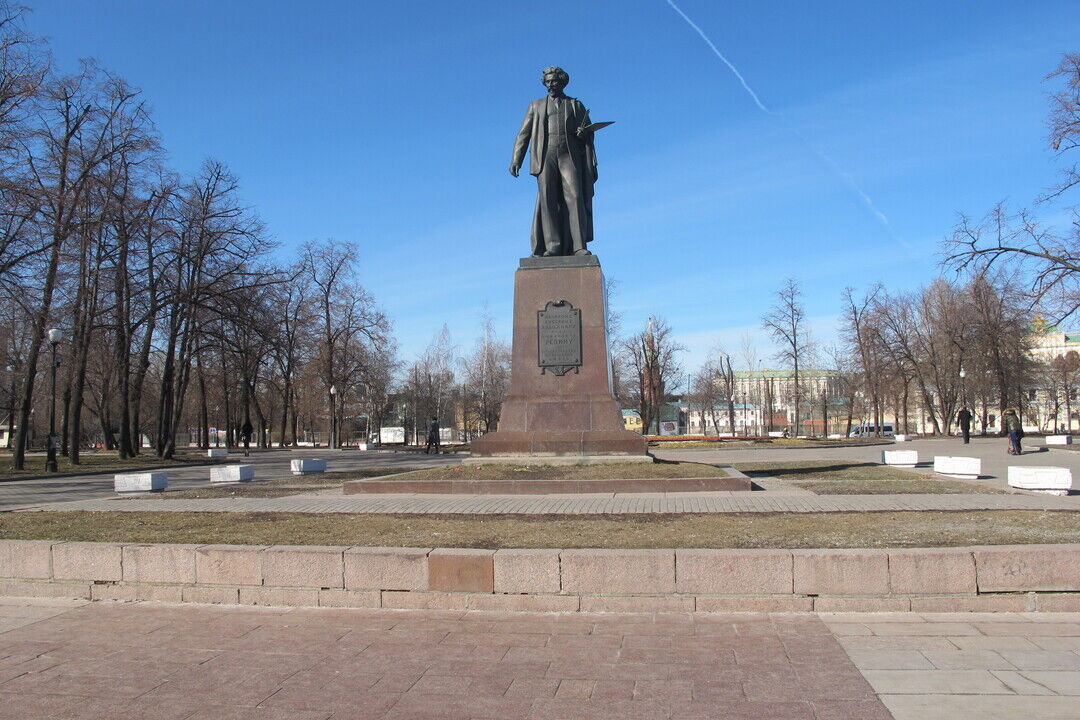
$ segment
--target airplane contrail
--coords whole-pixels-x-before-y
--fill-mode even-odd
[[[735,76],[760,110],[770,116],[782,121],[783,125],[799,139],[853,191],[883,227],[890,237],[908,248],[907,243],[897,237],[892,229],[887,216],[878,209],[871,198],[839,164],[823,151],[816,147],[785,118],[767,107],[734,64],[722,53],[705,33],[673,0],[665,0],[669,5],[702,39],[713,52]]]

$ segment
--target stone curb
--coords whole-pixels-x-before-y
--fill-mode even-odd
[[[147,600],[254,605],[463,609],[560,612],[983,611],[1080,611],[1080,544],[946,548],[785,550],[781,549],[509,549],[145,544],[0,540],[0,595],[64,597],[129,601]]]

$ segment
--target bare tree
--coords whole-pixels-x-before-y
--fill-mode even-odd
[[[42,109],[33,133],[19,142],[26,169],[25,187],[38,209],[40,229],[48,248],[35,272],[35,306],[32,310],[31,341],[27,349],[26,373],[19,416],[20,434],[27,433],[37,367],[46,328],[52,316],[59,272],[67,244],[83,226],[83,214],[98,175],[109,161],[136,145],[145,142],[145,113],[138,93],[116,78],[100,72],[93,63],[85,62],[79,74],[50,81],[43,91]],[[25,440],[24,436],[16,444],[12,467],[23,468]]]
[[[1050,146],[1059,155],[1080,148],[1080,53],[1066,53],[1057,68],[1047,76],[1047,79],[1063,78],[1066,87],[1051,96],[1051,109],[1048,121]],[[1080,164],[1074,163],[1063,171],[1062,177],[1043,199],[1056,197],[1080,184]]]
[[[735,377],[730,356],[719,346],[712,350],[701,368],[693,376],[691,382],[691,399],[700,405],[702,416],[702,432],[705,433],[706,413],[711,418],[714,432],[719,433],[719,423],[716,410],[722,402],[727,408],[730,434],[735,435],[734,405],[735,389]]]
[[[462,362],[466,386],[468,393],[466,398],[468,411],[475,417],[477,432],[484,433],[494,430],[498,422],[502,403],[509,385],[511,352],[509,346],[498,341],[495,335],[491,317],[485,316],[483,320],[482,335],[477,341],[472,354]]]
[[[762,318],[762,327],[771,334],[780,347],[777,353],[777,359],[793,369],[792,384],[795,434],[800,434],[800,403],[801,399],[800,378],[800,366],[810,349],[810,340],[805,317],[805,309],[801,299],[801,292],[795,280],[790,277],[776,294],[776,302]]]
[[[310,242],[302,247],[302,264],[314,290],[312,299],[321,328],[319,356],[326,406],[331,409],[331,416],[336,418],[336,400],[330,388],[342,389],[361,384],[367,365],[365,361],[373,357],[370,349],[388,341],[390,329],[389,321],[359,282],[356,273],[358,250],[354,244],[330,240],[321,244]]]
[[[650,427],[659,417],[660,408],[668,400],[667,387],[682,375],[678,357],[686,349],[671,338],[671,328],[663,318],[650,318],[646,329],[624,340],[621,346],[622,354],[627,368],[634,382],[629,391],[629,399],[637,404],[642,421],[644,432],[648,433]]]
[[[1027,209],[1011,213],[1000,203],[978,221],[966,215],[961,216],[945,249],[944,265],[959,271],[971,270],[976,275],[1003,265],[1011,275],[1029,278],[1028,292],[1031,302],[1054,309],[1060,321],[1080,310],[1080,208],[1070,208],[1071,220],[1065,230],[1058,230],[1045,226]],[[1051,108],[1048,122],[1050,147],[1060,156],[1080,148],[1080,53],[1065,54],[1058,68],[1047,77],[1064,79],[1065,87],[1051,97]],[[1080,183],[1080,165],[1074,163],[1063,170],[1061,177],[1039,201],[1047,201],[1064,195]]]

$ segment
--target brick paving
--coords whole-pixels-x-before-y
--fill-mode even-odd
[[[100,603],[70,607],[34,604],[1,606],[0,659],[0,718],[207,720],[211,719],[310,720],[426,718],[445,720],[635,718],[818,720],[882,720],[891,717],[824,623],[812,615],[615,615],[559,616],[401,611],[233,609],[214,607]]]
[[[0,719],[39,720],[307,720],[559,718],[842,720],[987,720],[1024,717],[1059,720],[1080,718],[1080,613],[669,614],[516,614],[473,612],[246,608],[188,605],[95,603],[0,598]]]
[[[38,508],[55,511],[287,512],[312,513],[390,513],[541,514],[564,515],[674,513],[789,512],[799,513],[822,512],[1013,510],[1080,510],[1080,496],[1010,494],[810,495],[790,495],[749,492],[705,492],[678,494],[612,494],[524,496],[400,495],[354,496],[310,494],[276,498],[229,498],[178,500],[127,498],[54,503]]]

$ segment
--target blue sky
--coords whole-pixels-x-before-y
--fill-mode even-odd
[[[29,29],[48,38],[62,68],[90,56],[145,90],[175,169],[192,173],[207,155],[223,159],[240,177],[246,201],[257,209],[286,255],[305,240],[335,237],[360,244],[360,278],[394,320],[404,359],[420,353],[445,322],[463,352],[471,348],[487,311],[503,340],[510,337],[513,272],[526,253],[536,182],[507,173],[514,136],[528,101],[542,95],[540,68],[558,63],[572,74],[568,94],[583,99],[595,120],[617,121],[597,137],[600,174],[595,200],[596,254],[619,288],[614,302],[628,331],[643,327],[649,314],[665,316],[689,351],[684,362],[693,368],[718,341],[737,355],[742,334],[750,332],[766,360],[771,346],[757,325],[785,277],[799,280],[818,341],[833,342],[841,289],[881,281],[893,289],[914,288],[937,273],[937,248],[961,211],[979,215],[1001,200],[1024,205],[1053,181],[1058,162],[1046,148],[1046,97],[1054,86],[1042,80],[1066,51],[1079,51],[1080,2],[834,2],[677,0],[679,6],[736,67],[773,115],[762,111],[731,72],[665,0],[395,2],[240,0],[30,0]]]

